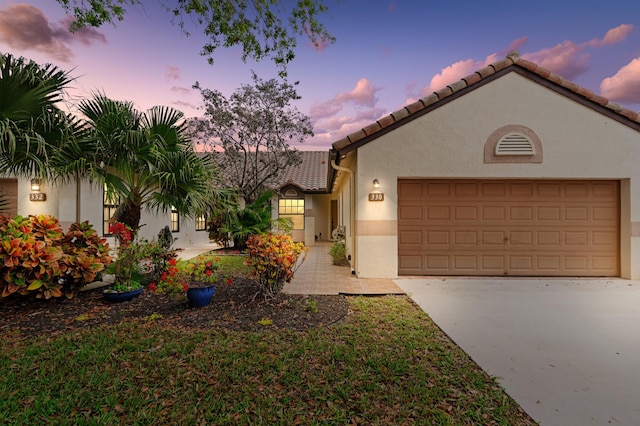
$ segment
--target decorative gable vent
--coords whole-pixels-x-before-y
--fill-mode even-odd
[[[285,191],[284,196],[288,198],[294,198],[299,196],[297,190],[293,188],[290,188]]]
[[[509,133],[499,140],[495,147],[495,155],[502,156],[509,155],[509,156],[513,155],[532,156],[536,154],[535,149],[530,139],[523,135],[518,133]]]

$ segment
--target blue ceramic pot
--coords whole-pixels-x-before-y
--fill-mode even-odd
[[[144,288],[139,288],[139,289],[118,293],[111,293],[107,292],[103,293],[105,299],[110,302],[117,302],[130,301],[141,294]]]
[[[189,306],[198,308],[203,307],[209,304],[211,300],[214,293],[214,286],[208,286],[210,287],[194,288],[188,288],[186,293],[189,305]]]

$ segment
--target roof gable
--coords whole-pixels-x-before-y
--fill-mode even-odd
[[[539,83],[548,88],[562,94],[588,106],[628,126],[640,131],[640,115],[591,91],[563,78],[536,64],[520,57],[519,52],[511,52],[506,58],[488,65],[432,94],[404,107],[349,135],[333,143],[332,148],[339,154],[337,158],[369,142],[410,121],[423,115],[461,96],[510,72],[516,72]]]

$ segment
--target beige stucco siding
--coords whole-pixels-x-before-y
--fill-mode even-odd
[[[640,257],[638,237],[631,237],[632,224],[640,222],[640,170],[637,166],[637,160],[640,156],[640,133],[610,118],[515,73],[510,73],[436,109],[362,146],[357,150],[358,166],[356,176],[356,221],[364,226],[371,221],[397,221],[397,178],[492,178],[621,179],[621,275],[628,278],[640,278]],[[497,129],[509,125],[527,126],[540,138],[543,149],[542,164],[485,164],[484,159],[484,147],[488,137]],[[396,277],[398,269],[397,260],[397,236],[381,235],[364,235],[358,237],[354,249],[359,252],[357,274],[364,277],[373,276]],[[369,202],[368,198],[374,177],[378,179],[385,198],[383,202]],[[364,256],[372,246],[377,246],[374,253]]]

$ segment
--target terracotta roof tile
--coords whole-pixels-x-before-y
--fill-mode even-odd
[[[476,73],[478,73],[482,79],[486,78],[495,73],[495,69],[493,67],[487,66],[476,71]]]
[[[595,94],[590,90],[583,87],[579,86],[576,91],[578,94],[588,99],[592,99],[593,98]]]
[[[343,150],[352,144],[376,133],[422,110],[426,107],[437,103],[457,92],[477,84],[497,72],[512,66],[520,67],[564,88],[588,100],[607,108],[624,117],[640,123],[640,114],[626,108],[572,82],[567,80],[537,64],[520,57],[519,53],[514,51],[508,54],[505,58],[484,67],[454,83],[434,92],[418,101],[396,111],[359,131],[337,141],[333,145],[333,149],[337,151]]]
[[[454,93],[465,88],[468,85],[466,81],[464,80],[457,80],[459,81],[453,83],[447,86],[452,90],[453,94]]]
[[[590,98],[593,102],[597,103],[602,106],[606,106],[609,101],[605,98],[599,95],[595,94],[594,95],[594,96]]]
[[[575,92],[577,92],[580,87],[578,84],[571,82],[567,80],[563,80],[562,84],[561,85],[566,88]]]
[[[398,121],[408,116],[409,116],[409,114],[406,108],[403,108],[391,114],[394,117],[395,121]]]
[[[301,163],[295,166],[289,167],[285,170],[282,176],[280,188],[289,185],[294,185],[306,192],[323,192],[327,190],[327,181],[329,162],[329,151],[299,151]]]
[[[475,72],[461,79],[465,81],[467,85],[472,85],[478,82],[482,79],[480,75],[477,73]]]
[[[375,133],[380,130],[383,129],[377,121],[376,122],[369,125],[363,128],[363,131],[368,135]]]
[[[417,101],[410,104],[405,107],[409,114],[412,114],[421,110],[424,109],[424,105],[421,101]]]
[[[377,121],[379,124],[381,128],[385,128],[393,124],[395,121],[394,117],[391,115],[387,115],[389,116],[385,116]]]
[[[452,88],[448,86],[444,88],[436,91],[434,92],[439,98],[441,100],[450,95],[453,93]]]

